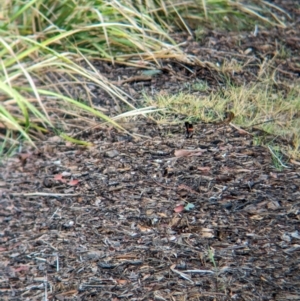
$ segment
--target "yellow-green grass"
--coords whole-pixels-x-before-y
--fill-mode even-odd
[[[185,116],[192,121],[198,121],[206,123],[217,123],[223,120],[225,112],[230,111],[234,113],[235,117],[231,122],[234,126],[247,130],[254,135],[253,138],[256,143],[268,146],[274,150],[279,150],[291,159],[299,160],[300,156],[300,84],[291,84],[285,92],[276,89],[272,83],[263,82],[265,83],[253,83],[238,87],[228,85],[222,92],[218,91],[217,92],[205,93],[201,96],[196,96],[192,94],[182,93],[175,95],[159,95],[153,98],[145,96],[147,105],[155,105],[159,108],[165,108],[164,112],[155,115],[158,121],[162,123],[169,119],[170,114],[174,115]],[[259,133],[264,133],[261,137]]]
[[[180,28],[192,34],[190,20],[195,21],[198,28],[210,23],[214,16],[222,16],[226,24],[226,19],[235,18],[285,27],[285,20],[277,16],[274,11],[288,20],[289,16],[278,7],[263,1],[255,1],[247,5],[241,5],[238,1],[220,0],[184,1],[173,1],[127,0],[121,1],[79,0],[62,0],[52,1],[37,0],[25,1],[15,0],[0,2],[0,131],[1,151],[18,144],[21,139],[33,144],[33,140],[41,138],[48,128],[55,128],[57,124],[64,125],[62,131],[68,131],[68,120],[61,120],[63,111],[75,112],[77,118],[84,118],[86,123],[109,122],[116,127],[121,128],[115,121],[93,105],[88,89],[84,94],[86,98],[82,104],[67,90],[80,85],[84,87],[89,82],[106,91],[117,101],[126,103],[136,114],[137,112],[131,102],[131,97],[112,84],[97,71],[90,62],[97,59],[105,60],[112,63],[119,62],[146,68],[156,68],[161,58],[172,58],[185,61],[189,58],[174,42],[170,37],[170,33]],[[70,79],[67,87],[54,80],[56,75]]]

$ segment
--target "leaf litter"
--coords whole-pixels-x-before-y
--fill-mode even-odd
[[[166,127],[142,120],[134,121],[130,127],[143,138],[132,138],[102,126],[82,133],[80,138],[88,140],[93,146],[86,148],[51,137],[38,145],[38,151],[29,150],[5,161],[0,166],[0,300],[177,300],[300,300],[300,239],[299,231],[300,209],[300,167],[297,161],[284,162],[285,167],[282,171],[275,168],[271,152],[268,148],[253,145],[251,134],[234,126],[234,116],[229,113],[224,124],[180,123]],[[237,82],[252,81],[257,71],[253,61],[271,52],[275,40],[284,39],[292,58],[278,61],[278,80],[297,78],[299,59],[293,31],[276,28],[270,31],[258,32],[259,38],[245,32],[240,46],[248,53],[236,49],[240,35],[231,34],[225,37],[223,32],[211,31],[203,38],[204,48],[198,42],[187,39],[186,50],[205,60],[209,57],[212,63],[219,62],[221,54],[224,59],[252,60],[252,65],[242,73],[229,76]],[[164,71],[141,75],[134,68],[97,63],[99,70],[111,80],[118,78],[122,88],[138,100],[141,90],[175,93],[182,84],[182,79],[189,80],[183,63],[161,62],[173,71],[174,77]],[[220,77],[208,68],[188,66],[198,78],[217,86]],[[114,113],[115,102],[102,91],[93,90],[94,103]],[[250,50],[258,52],[257,58],[248,56]]]
[[[159,132],[153,128],[152,139],[145,140],[141,139],[119,142],[116,138],[118,133],[111,129],[104,140],[98,140],[98,130],[89,137],[94,146],[86,148],[46,141],[39,146],[39,153],[33,153],[25,165],[16,157],[9,159],[2,170],[0,225],[1,229],[1,295],[9,296],[13,285],[16,301],[26,297],[35,298],[44,294],[44,285],[50,288],[47,295],[50,300],[60,300],[64,294],[70,294],[69,298],[85,300],[91,299],[117,298],[127,300],[150,300],[159,297],[167,300],[185,298],[189,300],[208,299],[226,300],[232,296],[246,300],[281,296],[283,292],[289,292],[290,296],[297,296],[299,284],[299,237],[300,171],[298,166],[290,165],[285,171],[277,171],[272,164],[272,158],[267,148],[252,145],[251,139],[228,125],[221,128],[215,125],[198,124],[192,139],[185,139],[183,124],[169,127],[165,134],[162,127]],[[173,160],[175,149],[197,150],[206,147],[201,156],[180,156]],[[214,267],[209,251],[214,248]],[[113,157],[105,155],[112,150],[117,151]],[[53,143],[54,152],[49,152],[49,143]],[[45,185],[45,179],[52,179],[51,185]],[[150,127],[146,124],[140,128],[141,132]]]

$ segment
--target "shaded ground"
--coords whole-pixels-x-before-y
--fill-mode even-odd
[[[81,135],[95,144],[89,149],[76,147],[52,137],[39,145],[39,150],[7,161],[0,168],[0,300],[114,300],[300,300],[300,235],[299,231],[300,209],[300,166],[290,164],[281,172],[275,169],[269,149],[252,145],[252,137],[225,124],[213,125],[201,124],[195,125],[193,138],[186,139],[183,125],[161,126],[139,120],[130,130],[149,138],[132,138],[108,128],[96,128]],[[299,16],[290,28],[259,32],[256,38],[250,33],[228,35],[210,31],[198,42],[189,40],[186,50],[209,62],[230,60],[235,56],[240,61],[249,62],[240,73],[226,73],[237,83],[255,79],[258,74],[261,61],[269,55],[272,59],[272,68],[277,68],[277,83],[299,78],[299,38],[294,34],[300,30]],[[107,77],[115,80],[135,98],[143,91],[152,93],[167,92],[191,88],[182,84],[203,78],[210,83],[210,89],[218,89],[224,78],[210,68],[173,62],[162,62],[166,66],[162,73],[151,79],[126,80],[141,74],[141,70],[125,67],[114,67],[104,64],[98,66]],[[101,91],[94,89],[95,101],[110,111],[114,102]],[[284,45],[289,54],[286,58],[275,56],[278,45]],[[187,154],[180,150],[197,150]]]

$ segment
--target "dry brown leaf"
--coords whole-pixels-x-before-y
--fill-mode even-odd
[[[192,193],[198,194],[198,192],[197,192],[188,186],[183,184],[181,184],[178,186],[178,190],[181,190],[186,191]]]
[[[62,138],[59,136],[51,136],[53,137],[49,137],[47,141],[51,143],[58,143],[62,141]]]
[[[223,122],[227,124],[228,124],[233,120],[235,116],[233,112],[230,111],[225,113],[225,118]]]
[[[167,215],[164,213],[157,213],[157,215],[163,218],[167,218]]]
[[[255,220],[262,220],[264,217],[260,215],[254,215],[250,217],[250,219]]]
[[[0,187],[6,187],[7,183],[4,181],[0,181]]]
[[[116,281],[119,285],[123,285],[127,284],[128,281],[126,280],[121,279],[117,279]]]
[[[177,214],[175,217],[173,217],[169,224],[170,228],[171,227],[177,226],[180,222],[181,220],[180,216],[179,218]]]
[[[22,153],[24,154],[19,154],[18,157],[22,165],[23,168],[26,164],[27,162],[27,159],[33,154],[29,153]]]
[[[202,234],[201,232],[201,237],[206,238],[213,238],[214,236],[214,234],[209,232],[203,232]]]
[[[300,162],[299,162],[295,160],[291,159],[290,161],[292,164],[299,165],[300,167]]]
[[[281,207],[278,201],[272,201],[267,203],[267,208],[273,210],[277,209]]]
[[[204,238],[213,238],[214,236],[214,230],[210,228],[202,228],[201,231],[201,236]]]
[[[204,232],[213,232],[213,229],[209,228],[202,228],[201,231]]]
[[[76,294],[77,293],[79,292],[76,290],[70,290],[65,292],[64,292],[58,295],[61,296],[71,296]]]
[[[152,232],[152,229],[148,227],[140,225],[137,226],[141,232],[146,232],[147,233]]]
[[[154,211],[153,209],[149,209],[147,210],[146,211],[146,215],[151,215],[155,212]]]

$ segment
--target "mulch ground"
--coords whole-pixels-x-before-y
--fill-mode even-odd
[[[184,124],[159,126],[146,120],[137,119],[132,130],[141,136],[130,136],[103,125],[81,134],[85,139],[93,143],[92,147],[86,148],[75,146],[54,136],[38,144],[38,150],[27,151],[0,164],[0,300],[209,300],[300,300],[300,166],[287,162],[281,172],[275,168],[269,148],[253,145],[252,136],[225,123],[215,124],[195,124],[193,137],[186,138]],[[262,58],[275,53],[279,42],[284,44],[291,55],[285,59],[274,57],[279,82],[298,80],[300,72],[299,39],[294,32],[300,32],[299,11],[287,6],[295,20],[289,28],[258,32],[255,39],[251,33],[243,33],[243,39],[238,43],[242,33],[228,35],[218,32],[208,32],[201,42],[188,41],[187,50],[207,61],[234,56],[251,62],[242,73],[231,75],[237,83],[256,78]],[[177,92],[181,89],[183,80],[210,79],[211,89],[217,88],[222,78],[207,67],[184,66],[175,62],[165,62],[166,69],[152,80],[126,80],[141,74],[139,70],[122,66],[97,65],[104,75],[119,82],[122,88],[135,97],[142,91],[159,93],[163,90]],[[115,102],[102,91],[92,91],[98,105],[111,109]],[[254,54],[244,53],[251,47],[256,50]]]

